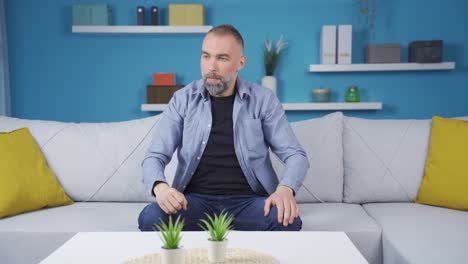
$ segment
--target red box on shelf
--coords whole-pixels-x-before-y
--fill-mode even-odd
[[[175,85],[175,73],[154,73],[153,76],[153,85],[158,86],[171,86]]]

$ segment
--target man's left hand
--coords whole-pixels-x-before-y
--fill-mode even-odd
[[[294,219],[299,216],[299,209],[296,201],[293,194],[293,190],[289,187],[285,186],[278,186],[276,190],[270,197],[266,199],[264,208],[265,216],[269,215],[271,207],[276,206],[278,210],[278,222],[283,224],[285,227],[293,223]]]

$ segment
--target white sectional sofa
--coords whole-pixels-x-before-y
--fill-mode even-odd
[[[338,111],[320,118],[291,123],[296,135],[307,151],[311,166],[303,185],[297,195],[303,222],[303,230],[344,231],[368,261],[373,264],[420,263],[468,263],[468,212],[413,203],[423,176],[431,126],[431,120],[375,120],[347,117]],[[37,263],[79,231],[138,231],[137,218],[140,211],[148,202],[154,202],[154,198],[148,195],[141,181],[141,161],[154,133],[158,133],[158,115],[142,119],[112,123],[69,123],[0,117],[0,131],[5,132],[27,126],[38,143],[51,168],[69,196],[75,201],[73,205],[40,210],[0,219],[0,263]],[[167,180],[172,181],[177,163],[177,154],[166,168]],[[271,155],[275,169],[281,177],[282,165],[276,156]]]

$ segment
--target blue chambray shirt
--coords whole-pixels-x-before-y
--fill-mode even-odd
[[[252,190],[259,195],[270,195],[275,191],[278,184],[290,187],[297,193],[303,181],[309,167],[308,159],[304,150],[296,138],[288,122],[281,104],[276,96],[272,91],[257,84],[237,78],[237,87],[233,109],[233,136],[235,152],[241,168]],[[210,134],[212,121],[211,102],[209,95],[203,85],[203,80],[197,80],[176,92],[161,115],[155,135],[142,163],[143,181],[151,195],[154,181],[167,181],[163,171],[177,149],[178,164],[172,187],[183,193],[200,161]],[[285,163],[285,168],[279,180],[272,166],[268,151],[269,147]]]

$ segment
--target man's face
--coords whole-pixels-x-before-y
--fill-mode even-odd
[[[214,33],[210,33],[204,39],[202,47],[202,53],[200,65],[205,87],[212,96],[218,96],[230,89],[234,89],[235,82],[239,71],[243,68],[245,61],[241,45],[237,43],[234,37],[228,34],[222,35]]]

